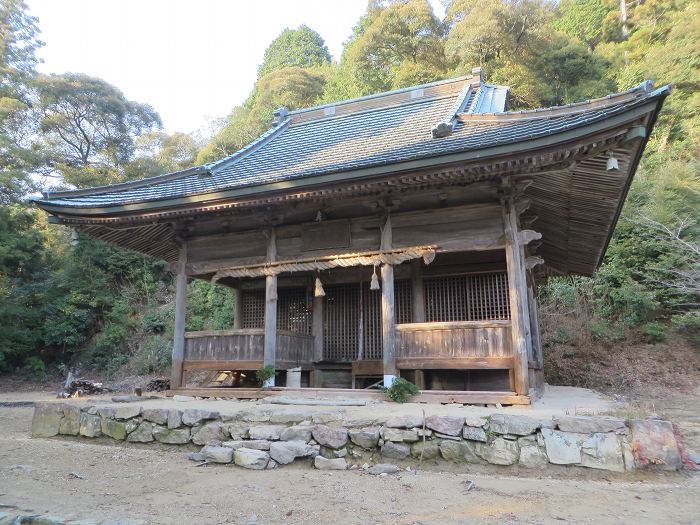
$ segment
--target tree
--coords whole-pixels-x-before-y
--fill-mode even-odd
[[[345,72],[349,73],[360,94],[365,95],[388,89],[404,87],[434,80],[441,78],[446,74],[447,68],[444,51],[443,29],[427,0],[394,0],[385,3],[375,2],[370,3],[367,14],[356,28],[354,37],[346,46],[343,58]]]
[[[199,154],[197,160],[198,164],[215,161],[233,153],[256,138],[270,127],[274,110],[281,106],[295,109],[312,105],[318,101],[323,93],[326,82],[326,76],[322,70],[291,67],[275,71],[259,79],[252,93],[243,106],[234,108],[225,126]]]
[[[258,76],[262,77],[274,71],[288,67],[295,66],[306,68],[322,66],[330,63],[331,59],[330,55],[323,39],[318,33],[305,25],[301,25],[297,30],[287,28],[271,43],[264,53],[264,59],[258,70]]]
[[[560,18],[554,23],[554,27],[577,39],[588,47],[593,52],[604,36],[606,22],[610,14],[614,9],[608,0],[567,0],[559,5]]]
[[[124,166],[124,179],[130,180],[183,170],[194,166],[201,145],[190,135],[178,132],[170,135],[161,131],[152,131],[135,138],[135,151],[133,159]]]
[[[41,76],[37,81],[40,142],[47,153],[45,161],[48,168],[60,174],[65,182],[80,187],[109,183],[121,180],[123,167],[131,158],[134,152],[135,138],[142,133],[162,126],[160,117],[151,106],[127,100],[121,91],[103,80],[82,74],[69,73],[62,75]]]
[[[43,44],[38,38],[39,31],[36,18],[29,15],[27,5],[22,0],[1,0],[0,5],[0,203],[7,203],[19,200],[26,191],[29,183],[27,173],[32,167],[36,158],[27,141],[27,123],[29,85],[35,74],[35,67],[39,61],[35,53]]]

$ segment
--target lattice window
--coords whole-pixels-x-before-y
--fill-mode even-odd
[[[362,317],[363,323],[363,339],[364,343],[363,354],[363,359],[381,359],[383,343],[382,338],[381,309],[381,291],[375,290],[370,290],[369,283],[363,283],[362,291],[363,305]]]
[[[469,302],[469,316],[470,320],[501,320],[510,319],[507,273],[503,272],[498,273],[468,275]]]
[[[359,310],[360,288],[358,284],[331,285],[325,286],[324,323],[324,359],[331,361],[351,361],[357,358],[359,335]]]
[[[242,328],[264,328],[265,304],[265,290],[244,290],[242,293]]]
[[[413,300],[411,282],[410,280],[397,280],[395,283],[395,306],[396,324],[403,324],[413,322],[413,307],[412,302]]]
[[[432,322],[497,320],[510,319],[507,274],[504,272],[483,274],[475,274],[430,278],[424,280],[426,308],[426,322]]]
[[[300,287],[298,288],[286,288],[278,290],[277,317],[277,328],[283,330],[288,330],[299,333],[306,334],[311,334],[311,322],[310,299],[305,288]]]

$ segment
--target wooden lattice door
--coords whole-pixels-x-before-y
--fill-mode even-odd
[[[338,362],[348,362],[356,359],[358,350],[359,332],[358,314],[359,310],[360,290],[356,284],[325,285],[324,324],[324,360]]]

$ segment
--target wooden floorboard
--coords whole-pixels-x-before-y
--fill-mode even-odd
[[[280,395],[310,399],[325,399],[335,397],[354,399],[368,399],[387,400],[386,395],[380,391],[327,388],[292,388],[278,387],[264,390],[260,389],[219,387],[217,388],[184,388],[166,391],[167,396],[178,395],[184,395],[202,397],[210,397],[244,399],[261,399],[267,397]],[[530,396],[520,396],[512,392],[458,391],[421,390],[419,394],[412,398],[410,402],[425,403],[499,404],[506,405],[530,405]]]

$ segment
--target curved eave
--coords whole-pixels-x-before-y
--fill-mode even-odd
[[[488,161],[501,156],[525,153],[568,143],[589,135],[618,127],[652,113],[653,117],[647,127],[648,135],[668,90],[662,88],[636,105],[617,115],[559,133],[532,139],[525,139],[476,150],[370,167],[351,171],[336,172],[285,181],[167,199],[160,199],[110,206],[69,206],[56,204],[50,200],[38,199],[33,200],[39,207],[54,215],[70,217],[98,218],[115,217],[127,215],[155,215],[166,210],[185,210],[211,204],[258,196],[262,197],[276,193],[302,190],[334,183],[351,183],[373,178],[478,160]]]

